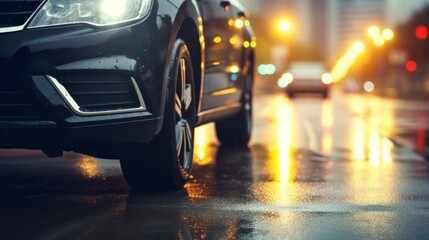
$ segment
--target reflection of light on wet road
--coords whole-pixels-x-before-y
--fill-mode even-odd
[[[206,124],[195,129],[195,133],[194,156],[194,163],[202,166],[211,164],[214,160],[212,152],[213,152],[213,147],[210,145],[218,145],[217,139],[215,134],[214,125],[212,124]]]
[[[376,98],[350,98],[350,108],[355,114],[352,119],[351,128],[352,158],[354,162],[352,166],[347,173],[349,189],[349,202],[360,205],[363,201],[366,205],[375,204],[394,204],[397,198],[395,195],[398,180],[394,171],[393,156],[394,146],[390,138],[394,124],[394,115],[391,106],[384,101]],[[383,191],[378,190],[383,188]]]
[[[371,131],[368,148],[369,148],[369,161],[371,166],[378,166],[380,163],[380,156],[381,158],[380,149],[380,137],[375,129],[371,129]]]
[[[387,138],[392,135],[395,117],[392,110],[392,106],[378,99],[370,98],[371,99],[353,98],[350,102],[351,107],[357,114],[353,119],[352,126],[353,160],[368,160],[371,166],[376,167],[383,163],[384,164],[388,164],[392,162],[393,143]]]
[[[206,124],[195,129],[194,155],[193,164],[193,171],[195,175],[204,171],[204,178],[214,178],[213,173],[213,168],[216,164],[216,160],[219,144],[216,136],[214,124]],[[191,200],[204,199],[208,199],[212,195],[213,189],[213,185],[200,182],[203,177],[197,177],[191,176],[190,180],[185,186],[188,195]]]
[[[291,167],[291,152],[292,130],[292,109],[290,101],[287,101],[286,104],[280,105],[277,111],[277,121],[276,123],[278,128],[277,135],[278,135],[277,139],[277,143],[278,159],[274,160],[280,165],[275,169],[278,169],[277,179],[275,180],[285,183],[291,181],[291,173],[290,175]]]
[[[100,174],[100,160],[95,158],[86,156],[82,156],[79,161],[78,164],[80,170],[83,175],[87,178],[91,178],[95,177]]]
[[[334,120],[333,115],[333,108],[331,99],[327,99],[322,102],[322,114],[321,118],[322,124],[322,154],[328,155],[332,154],[333,143],[332,132],[332,128]]]
[[[353,159],[358,160],[365,160],[365,151],[364,142],[363,121],[360,121],[360,119],[354,119],[353,124],[352,122],[353,134]]]
[[[389,163],[390,163],[393,161],[392,159],[393,143],[388,139],[383,137],[381,145],[381,150],[382,162],[386,164]]]
[[[260,201],[266,203],[278,203],[293,202],[297,201],[293,182],[295,181],[296,176],[297,160],[294,155],[294,149],[292,144],[296,143],[296,137],[297,131],[295,119],[296,116],[293,102],[283,95],[278,95],[269,102],[265,102],[261,101],[261,105],[258,117],[267,121],[267,125],[261,126],[264,128],[261,137],[270,137],[270,146],[260,147],[264,145],[257,145],[257,147],[253,147],[253,151],[257,151],[260,155],[262,151],[267,151],[263,161],[256,161],[255,169],[260,169],[260,174],[268,178],[271,184],[258,184],[261,179],[257,180],[259,175],[254,175],[255,183],[251,189],[253,195]],[[260,141],[260,137],[253,138],[253,143]]]

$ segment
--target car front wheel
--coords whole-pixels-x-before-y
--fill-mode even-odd
[[[128,184],[136,190],[152,191],[161,190],[172,190],[179,189],[185,184],[189,177],[193,158],[194,133],[196,114],[194,91],[194,77],[192,69],[191,55],[184,41],[179,39],[174,44],[168,68],[166,101],[162,131],[147,145],[131,154],[127,155],[121,159],[121,165],[124,177]]]

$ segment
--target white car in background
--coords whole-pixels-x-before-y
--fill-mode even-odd
[[[298,93],[320,93],[326,99],[329,95],[330,86],[333,82],[333,76],[328,72],[324,64],[320,62],[292,62],[287,72],[282,75],[278,82],[279,87],[284,88],[288,94],[291,99]]]

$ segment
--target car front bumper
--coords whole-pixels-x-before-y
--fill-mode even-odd
[[[163,99],[165,91],[164,76],[169,37],[165,32],[171,31],[157,24],[157,15],[152,15],[139,22],[113,28],[99,28],[86,25],[60,26],[47,28],[29,29],[17,32],[0,33],[0,148],[22,148],[41,149],[53,156],[63,150],[71,150],[83,152],[97,151],[103,157],[117,156],[102,150],[118,149],[127,145],[148,143],[160,130],[162,125]]]

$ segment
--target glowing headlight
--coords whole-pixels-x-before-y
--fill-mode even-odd
[[[116,24],[134,20],[144,17],[148,12],[151,6],[152,0],[48,0],[39,11],[29,25],[28,28],[40,27],[54,25],[59,25],[79,23],[85,23],[99,26]]]

